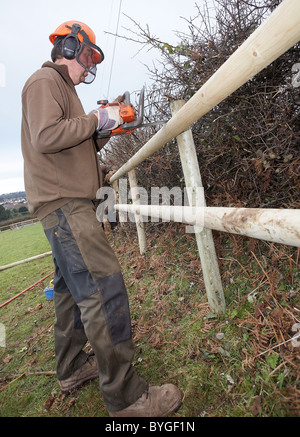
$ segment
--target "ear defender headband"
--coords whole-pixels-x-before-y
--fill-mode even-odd
[[[62,56],[66,58],[67,59],[74,59],[77,55],[79,51],[80,47],[80,42],[77,35],[80,33],[82,34],[81,27],[79,24],[75,23],[72,27],[66,26],[67,28],[71,29],[71,33],[64,38],[62,44]]]

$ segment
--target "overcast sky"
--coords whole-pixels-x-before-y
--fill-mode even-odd
[[[76,87],[78,94],[87,113],[95,108],[97,100],[104,98],[113,99],[127,90],[134,94],[146,84],[149,88],[151,84],[148,71],[144,64],[151,66],[159,54],[154,51],[141,50],[139,44],[130,42],[120,38],[115,39],[110,33],[115,33],[119,19],[119,35],[133,36],[127,29],[137,30],[128,16],[143,27],[149,26],[151,34],[172,44],[179,42],[177,31],[189,33],[186,20],[197,15],[196,3],[201,7],[205,0],[90,0],[86,2],[75,0],[15,0],[1,3],[0,26],[1,30],[0,55],[0,194],[24,190],[23,177],[23,163],[20,140],[21,112],[21,91],[28,77],[41,66],[43,62],[50,60],[51,44],[48,36],[63,22],[69,20],[77,20],[87,23],[96,33],[96,43],[104,50],[105,60],[99,67],[95,81],[91,85],[82,84]],[[115,43],[116,47],[114,62],[112,58]],[[119,16],[120,4],[121,12]]]

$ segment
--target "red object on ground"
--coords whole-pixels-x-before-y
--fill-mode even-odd
[[[40,283],[46,279],[54,273],[54,271],[52,272],[35,283],[21,292],[10,299],[4,303],[0,305],[0,308],[4,307],[6,305],[24,293],[29,290],[33,288]]]

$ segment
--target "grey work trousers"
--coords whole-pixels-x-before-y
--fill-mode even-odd
[[[60,381],[66,379],[88,359],[83,349],[88,339],[95,354],[99,369],[100,389],[106,406],[109,411],[117,411],[125,408],[133,403],[140,397],[147,387],[146,382],[138,376],[131,363],[134,355],[128,298],[119,263],[107,240],[101,224],[97,221],[93,202],[86,199],[74,199],[59,209],[45,217],[41,222],[52,249],[52,254],[55,267],[54,287],[55,323],[54,330],[57,367],[57,376]]]

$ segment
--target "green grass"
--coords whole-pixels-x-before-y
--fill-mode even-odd
[[[300,313],[298,249],[220,234],[214,235],[227,306],[225,315],[214,314],[208,306],[194,236],[185,234],[183,226],[156,225],[157,232],[147,229],[148,250],[144,257],[139,254],[136,233],[130,233],[127,227],[117,229],[113,234],[107,233],[121,264],[129,296],[132,320],[132,328],[136,349],[134,364],[139,374],[152,384],[175,383],[184,391],[184,401],[180,409],[175,413],[175,417],[277,417],[296,416],[300,414],[300,390],[297,370],[299,365],[299,350],[289,343],[277,348],[278,343],[288,340],[293,334],[291,329]],[[56,378],[53,337],[54,310],[52,301],[46,301],[43,289],[49,284],[47,280],[0,309],[0,322],[6,327],[6,347],[0,347],[0,415],[4,417],[66,417],[107,417],[107,412],[101,398],[97,379],[69,396],[61,395]],[[2,265],[50,250],[39,224],[29,228],[0,234],[0,245],[5,244],[6,256],[1,249]],[[0,304],[53,271],[52,259],[48,257],[0,272],[1,296]]]
[[[19,261],[51,250],[49,243],[44,234],[43,229],[40,223],[35,223],[33,225],[19,229],[5,231],[0,233],[0,245],[1,249],[0,256],[0,266]]]

